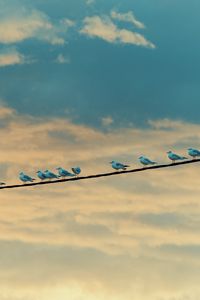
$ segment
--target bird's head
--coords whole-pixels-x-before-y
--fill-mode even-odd
[[[18,173],[21,175],[24,175],[24,173],[22,172]]]
[[[167,151],[167,155],[168,154],[172,153],[172,151]]]
[[[139,159],[142,159],[143,157],[144,156],[140,156]]]
[[[190,151],[194,149],[193,148],[189,148],[186,150]]]
[[[110,163],[111,164],[116,162],[114,161],[112,161],[108,163]]]

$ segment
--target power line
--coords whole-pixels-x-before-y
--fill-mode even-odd
[[[50,184],[61,183],[71,181],[76,181],[88,179],[104,177],[112,176],[116,175],[133,173],[142,172],[150,170],[154,170],[157,169],[175,167],[181,165],[191,164],[195,163],[200,162],[200,159],[192,159],[194,160],[190,160],[179,162],[168,164],[155,165],[150,167],[138,168],[129,170],[121,171],[117,171],[113,172],[96,174],[85,176],[76,177],[65,179],[60,179],[52,181],[46,181],[36,182],[24,184],[8,185],[4,186],[0,186],[0,189],[6,189],[21,188],[25,188],[33,186],[42,185],[46,185]]]

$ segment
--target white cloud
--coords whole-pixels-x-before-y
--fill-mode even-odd
[[[111,13],[111,17],[114,19],[121,21],[128,22],[132,23],[134,26],[140,29],[144,29],[145,27],[145,25],[141,22],[137,20],[132,11],[130,11],[126,13],[119,13],[115,11],[112,11]]]
[[[69,64],[70,62],[70,58],[66,56],[62,55],[64,54],[59,54],[56,59],[56,62],[60,64]]]
[[[1,16],[0,21],[0,43],[6,44],[10,44],[24,41],[24,40],[32,38],[36,38],[47,42],[54,45],[63,45],[65,42],[63,35],[67,30],[67,29],[73,25],[73,21],[66,19],[62,20],[57,24],[53,24],[49,18],[46,14],[40,11],[36,10],[29,10],[24,8],[22,9],[19,8],[14,11],[8,10],[6,14]]]
[[[19,53],[16,49],[12,48],[14,49],[8,49],[4,51],[0,52],[0,67],[3,67],[11,65],[18,65],[23,64],[28,62],[28,61],[23,54]]]
[[[95,0],[86,0],[86,4],[89,5],[96,3],[95,2]]]
[[[130,44],[147,47],[150,48],[155,48],[155,45],[149,41],[142,35],[139,33],[134,32],[126,29],[121,29],[116,26],[111,20],[109,17],[91,16],[93,17],[86,17],[84,20],[84,25],[82,29],[80,31],[81,34],[84,34],[90,37],[97,37],[111,43],[115,43],[117,42],[119,43]]]
[[[108,116],[107,117],[103,117],[101,121],[103,126],[107,126],[111,125],[114,121],[112,117]]]

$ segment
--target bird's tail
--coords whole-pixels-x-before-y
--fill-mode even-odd
[[[129,167],[131,166],[128,165],[124,165],[123,168],[123,170],[125,170]]]

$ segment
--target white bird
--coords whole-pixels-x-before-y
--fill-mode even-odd
[[[79,175],[81,172],[81,168],[79,167],[73,167],[71,168],[72,172],[76,175]]]
[[[172,162],[173,163],[177,160],[184,160],[188,158],[181,156],[179,156],[179,155],[172,152],[173,151],[169,151],[167,152],[168,156],[168,157]]]
[[[140,156],[139,159],[140,163],[144,165],[144,166],[153,165],[157,163],[155,161],[151,161],[151,160],[144,156]]]
[[[192,148],[190,148],[188,149],[188,153],[194,160],[195,158],[200,156],[200,151],[196,149]]]
[[[110,162],[110,163],[113,169],[118,170],[122,170],[120,169],[124,170],[128,169],[126,168],[129,167],[129,165],[123,164],[119,162],[113,161]]]
[[[19,178],[21,181],[26,183],[27,182],[33,182],[35,179],[27,175],[22,172],[20,172],[19,177]]]
[[[55,169],[59,170],[58,171],[58,174],[62,177],[64,178],[68,176],[71,177],[75,176],[75,175],[60,167],[59,167]]]
[[[49,178],[45,175],[45,173],[41,171],[37,171],[37,175],[39,179],[44,180]]]
[[[55,179],[59,178],[59,176],[48,170],[47,169],[44,173],[46,177],[46,178],[51,179]]]

